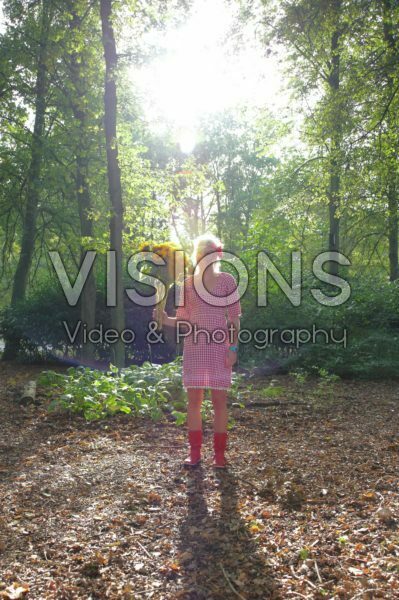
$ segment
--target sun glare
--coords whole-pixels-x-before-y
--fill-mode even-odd
[[[235,53],[233,40],[229,36],[235,17],[234,7],[221,0],[200,0],[194,3],[190,16],[182,26],[168,30],[158,36],[156,43],[163,50],[162,54],[140,68],[133,68],[131,72],[132,83],[142,97],[147,119],[154,128],[166,121],[172,125],[183,152],[192,151],[198,122],[203,115],[217,112],[238,104],[257,105],[276,107],[281,99],[281,79],[276,57],[265,57],[264,50],[254,35],[248,36],[249,40],[245,46]]]
[[[188,129],[180,130],[178,137],[178,141],[180,148],[181,152],[185,154],[190,154],[194,150],[196,143],[196,135],[194,131]]]

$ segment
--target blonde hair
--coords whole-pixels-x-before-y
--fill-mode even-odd
[[[194,246],[192,257],[192,262],[195,268],[197,264],[205,255],[222,250],[222,243],[220,239],[214,235],[210,233],[206,233],[197,237],[193,242]],[[220,261],[215,262],[215,269],[220,272]]]

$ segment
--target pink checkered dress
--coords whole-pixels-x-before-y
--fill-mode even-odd
[[[183,361],[183,389],[194,388],[229,389],[231,385],[232,368],[225,365],[226,352],[231,342],[226,322],[241,315],[241,306],[235,278],[231,274],[220,271],[213,294],[202,293],[202,298],[195,289],[192,276],[185,279],[184,284],[184,306],[177,307],[176,318],[181,322],[177,324],[181,333],[189,331],[189,326],[180,321],[188,321],[191,325],[191,332],[184,338]],[[213,300],[212,295],[218,297]]]

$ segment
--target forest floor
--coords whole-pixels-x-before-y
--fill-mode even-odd
[[[231,408],[236,423],[230,433],[228,456],[231,465],[227,472],[214,472],[210,466],[212,435],[210,420],[205,425],[203,466],[189,472],[180,465],[186,454],[185,430],[168,421],[157,423],[123,416],[95,423],[46,412],[46,405],[20,407],[13,394],[21,383],[37,375],[40,369],[1,363],[0,374],[0,598],[64,599],[97,598],[199,600],[322,598],[352,599],[399,598],[399,510],[398,469],[399,447],[399,387],[397,382],[339,382],[321,386],[316,380],[301,384],[289,375],[275,378],[279,399],[263,394],[271,379],[258,381],[242,390],[247,401],[258,399],[275,406]]]

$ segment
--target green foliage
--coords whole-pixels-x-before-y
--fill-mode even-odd
[[[73,360],[80,356],[82,341],[81,335],[82,327],[72,343],[67,332],[72,336],[81,318],[79,301],[76,306],[69,306],[59,283],[55,278],[48,277],[36,286],[26,299],[14,307],[8,307],[0,311],[0,337],[9,337],[21,340],[18,359],[28,362],[38,362],[67,357]],[[135,341],[126,348],[129,361],[139,363],[148,357],[148,345],[145,340],[147,323],[150,318],[150,310],[146,307],[126,304],[127,327],[132,329],[136,335]],[[103,279],[99,278],[98,282],[96,309],[96,325],[101,324],[104,332],[110,327],[110,312],[107,308],[104,293]],[[95,359],[105,362],[111,360],[110,344],[100,339],[95,345]],[[148,289],[143,283],[130,281],[126,281],[126,286],[144,294],[148,293]],[[152,352],[164,352],[161,357],[169,356],[174,350],[173,344],[165,344],[165,348],[153,347]]]
[[[145,362],[140,366],[134,365],[120,370],[113,366],[106,372],[83,367],[69,368],[65,374],[51,370],[43,371],[39,378],[39,384],[47,388],[54,397],[49,405],[50,412],[58,409],[83,416],[88,420],[95,420],[105,418],[120,413],[149,417],[154,420],[159,420],[167,413],[171,414],[178,426],[186,423],[186,396],[182,386],[182,360],[180,356],[172,362],[161,365]],[[208,416],[211,406],[210,400],[205,397],[202,408],[204,417]],[[231,394],[235,394],[241,377],[234,374]]]
[[[64,353],[68,346],[66,333],[62,324],[65,320],[73,330],[73,325],[79,318],[79,307],[70,307],[53,279],[44,284],[36,289],[25,301],[21,302],[15,307],[7,307],[0,313],[0,336],[9,337],[21,340],[19,358],[28,361],[49,360],[56,351]]]
[[[303,561],[308,559],[310,555],[310,550],[307,548],[305,547],[300,550],[298,555],[299,559]]]
[[[284,388],[281,386],[276,386],[272,381],[271,384],[267,387],[259,391],[258,395],[261,397],[268,398],[272,398],[279,397],[284,392]]]
[[[189,157],[178,149],[172,129],[156,135],[148,124],[137,91],[130,83],[132,55],[138,63],[157,51],[140,37],[145,29],[184,15],[178,0],[159,6],[155,3],[133,3],[130,11],[121,3],[115,3],[115,23],[129,22],[128,39],[118,40],[125,51],[118,58],[118,138],[125,221],[123,235],[125,259],[146,239],[169,240],[172,230],[189,251],[193,236],[209,229],[220,235],[227,250],[236,252],[250,270],[250,286],[244,298],[242,328],[255,329],[319,328],[339,333],[347,329],[347,346],[317,341],[297,348],[276,343],[260,350],[249,344],[239,346],[242,366],[262,363],[266,357],[281,361],[301,385],[309,374],[320,377],[319,391],[333,387],[332,377],[396,377],[399,360],[399,282],[386,282],[398,253],[394,245],[397,229],[399,136],[398,51],[398,6],[392,2],[332,2],[313,0],[264,0],[241,7],[240,15],[253,16],[271,49],[281,43],[286,82],[294,93],[292,101],[275,116],[267,105],[256,108],[236,106],[204,118],[198,126],[198,144]],[[80,307],[69,308],[58,285],[49,276],[48,250],[58,249],[73,280],[82,248],[106,252],[109,248],[109,204],[103,124],[104,64],[98,6],[49,2],[51,17],[45,126],[35,249],[28,298],[17,307],[3,310],[0,319],[0,336],[21,340],[20,359],[48,359],[54,351],[79,356],[80,342],[69,344],[61,321],[77,323]],[[35,81],[40,43],[40,3],[31,10],[24,10],[21,1],[9,0],[3,5],[8,23],[0,36],[1,97],[0,116],[0,241],[0,307],[8,305],[22,238],[22,222],[26,207],[26,183],[31,163],[32,121],[35,110]],[[309,272],[313,258],[328,246],[332,178],[340,179],[336,195],[340,248],[352,263],[342,274],[351,276],[352,296],[342,307],[330,308],[317,305],[309,290],[320,285]],[[301,307],[293,307],[272,282],[267,307],[256,306],[256,254],[265,250],[290,280],[290,251],[303,251],[304,278]],[[82,236],[76,176],[76,158],[83,159],[91,205],[87,215],[94,231]],[[94,267],[98,290],[105,289],[105,260]],[[174,405],[172,414],[178,423],[185,422],[184,399]],[[97,321],[107,328],[110,315],[97,309]],[[72,26],[71,5],[82,20],[79,27]],[[109,347],[97,347],[102,359],[109,356]],[[211,411],[209,400],[204,400],[203,415]],[[124,270],[126,288],[133,284]],[[285,116],[287,107],[294,118]]]
[[[276,342],[258,350],[251,344],[240,346],[240,356],[242,364],[261,364],[265,357],[277,359],[292,373],[300,384],[306,373],[327,379],[333,374],[343,377],[376,378],[397,377],[397,366],[399,362],[399,289],[398,282],[389,282],[376,275],[349,277],[352,292],[350,297],[343,305],[336,307],[319,306],[308,290],[312,287],[320,288],[320,282],[310,281],[304,284],[301,306],[293,307],[280,290],[271,288],[268,307],[254,309],[253,300],[249,295],[245,300],[242,323],[242,327],[253,330],[260,329],[307,329],[311,332],[313,326],[328,333],[332,332],[336,340],[342,340],[346,330],[346,348],[344,342],[336,343],[330,338],[327,344],[323,334],[318,334],[315,339],[298,347]]]
[[[304,385],[308,378],[308,373],[302,369],[296,369],[298,370],[293,370],[290,374],[295,380],[299,385]]]
[[[131,414],[137,416],[146,416],[156,420],[161,419],[165,410],[175,415],[177,424],[182,424],[182,414],[174,410],[174,406],[182,404],[183,394],[181,383],[181,358],[175,361],[161,366],[147,362],[140,366],[132,366],[119,370],[113,366],[106,372],[83,367],[71,368],[65,374],[52,371],[44,371],[39,378],[39,384],[49,388],[55,396],[49,406],[49,410],[60,409],[83,416],[88,420],[94,420],[104,418],[119,413]]]

